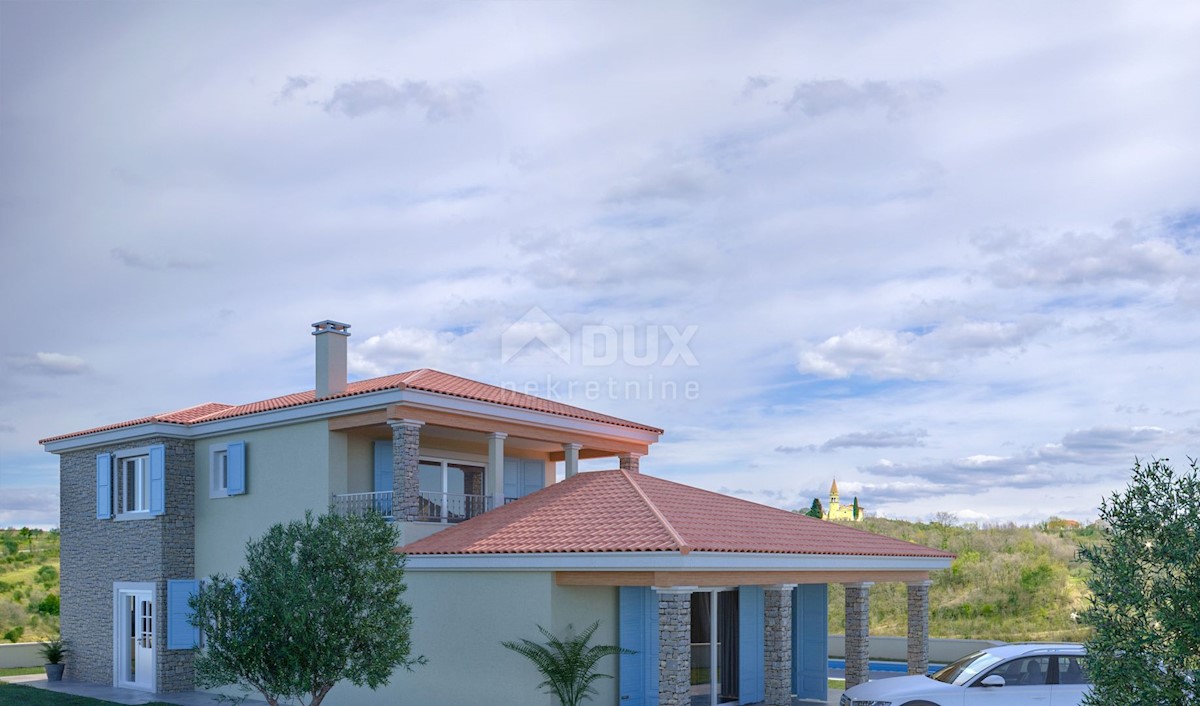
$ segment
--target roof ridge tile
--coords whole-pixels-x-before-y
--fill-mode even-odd
[[[692,548],[679,532],[677,531],[666,517],[633,479],[631,472],[620,468],[619,473],[630,485],[654,515],[657,520],[676,542],[679,552],[684,555],[689,554]]]

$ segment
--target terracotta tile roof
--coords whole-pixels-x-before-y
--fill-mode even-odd
[[[466,399],[474,400],[583,420],[622,426],[662,434],[660,429],[577,407],[428,369],[418,370],[349,383],[345,392],[327,397],[322,400],[337,399],[386,390],[414,389]],[[45,443],[154,422],[189,425],[299,406],[316,402],[315,389],[241,405],[209,403],[174,411],[42,439],[39,443]]]
[[[616,470],[583,473],[480,516],[404,546],[401,550],[409,554],[465,554],[514,553],[692,551],[904,557],[950,558],[952,554],[821,520],[638,473]]]

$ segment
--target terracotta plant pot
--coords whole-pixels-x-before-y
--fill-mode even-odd
[[[59,663],[54,664],[45,664],[46,677],[48,681],[61,681],[65,667],[65,664]]]

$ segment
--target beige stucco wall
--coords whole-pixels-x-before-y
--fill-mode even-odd
[[[559,636],[576,634],[598,620],[600,624],[590,644],[618,645],[619,614],[618,601],[619,593],[617,587],[561,587],[553,584],[551,591],[552,599],[552,632]],[[590,703],[599,705],[616,705],[618,701],[617,677],[618,673],[617,657],[604,657],[599,666],[600,673],[610,675],[613,679],[600,679],[593,683],[597,693]]]
[[[542,679],[527,660],[499,645],[502,639],[540,638],[536,625],[552,625],[552,575],[544,572],[451,572],[413,571],[405,575],[409,588],[405,596],[414,609],[413,652],[426,656],[428,663],[409,672],[399,669],[388,686],[376,692],[340,683],[323,703],[333,706],[395,706],[399,704],[485,704],[489,706],[552,706],[551,698],[535,689]]]
[[[197,440],[195,446],[196,482],[195,526],[196,548],[195,559],[196,577],[203,577],[216,573],[234,573],[241,565],[247,540],[260,537],[273,524],[301,518],[306,508],[317,514],[327,511],[331,498],[331,452],[341,452],[337,484],[344,484],[346,455],[343,435],[331,435],[324,420]],[[243,495],[220,498],[209,498],[211,448],[236,441],[246,442],[246,476],[247,492]]]

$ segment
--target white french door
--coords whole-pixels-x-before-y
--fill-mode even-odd
[[[155,638],[156,620],[153,589],[118,589],[116,593],[115,624],[115,636],[116,686],[153,691],[155,666]]]

